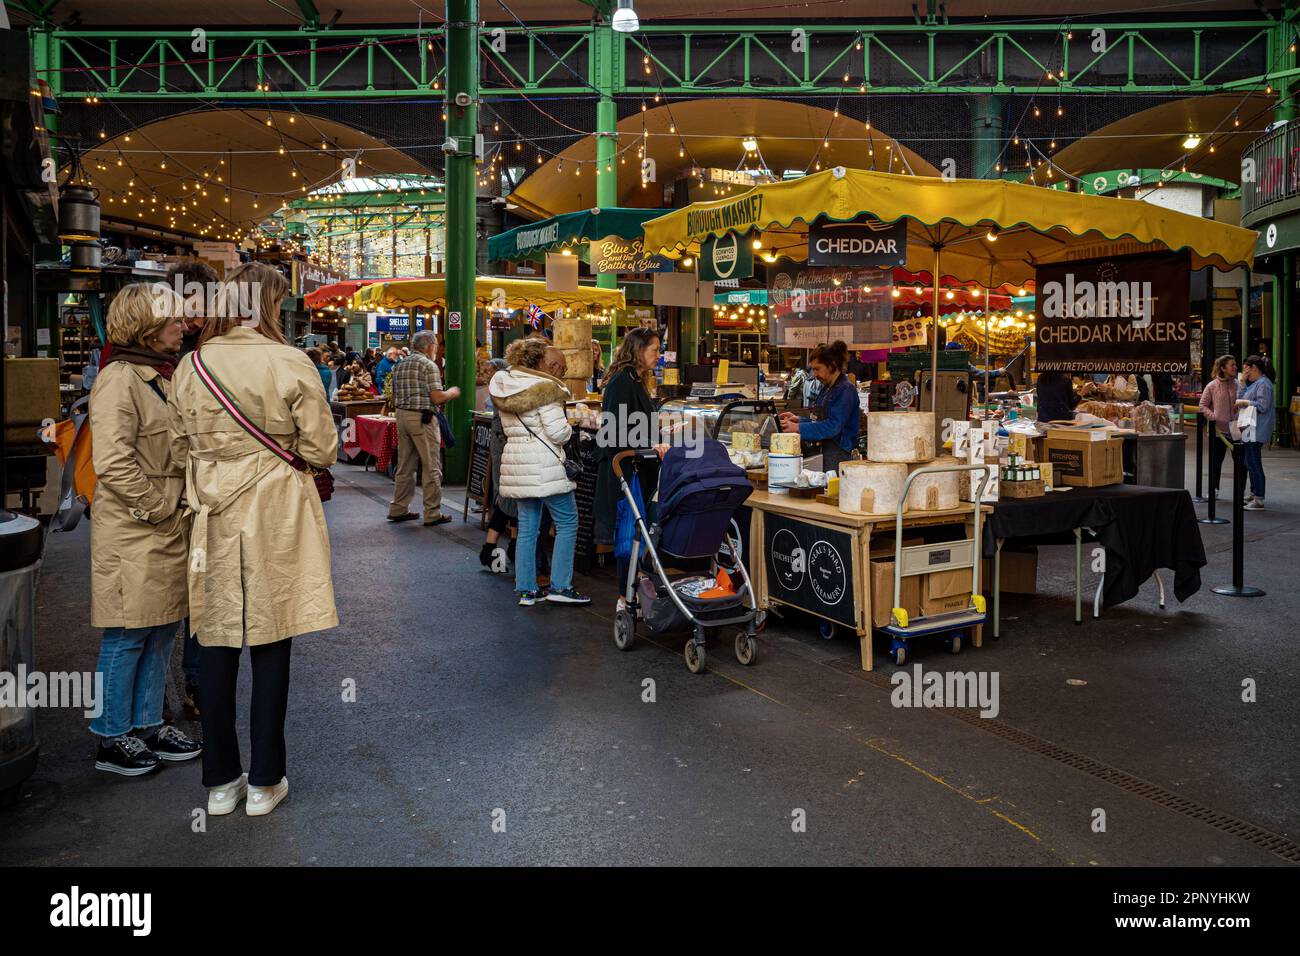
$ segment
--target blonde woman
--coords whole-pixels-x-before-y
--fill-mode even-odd
[[[91,526],[91,624],[104,629],[97,672],[103,675],[102,711],[89,726],[100,739],[95,768],[132,777],[155,771],[163,760],[182,761],[199,756],[201,747],[173,727],[162,724],[167,662],[177,629],[187,610],[185,575],[189,520],[182,505],[184,457],[174,458],[168,432],[168,399],[171,379],[184,331],[181,298],[164,285],[135,284],[124,287],[113,299],[107,316],[107,333],[113,352],[94,383],[89,404],[97,484]]]
[[[189,570],[190,621],[201,647],[200,692],[205,743],[203,782],[209,788],[208,813],[216,815],[231,813],[246,796],[249,816],[269,814],[288,794],[284,728],[288,703],[290,647],[293,636],[337,626],[328,535],[322,505],[310,474],[291,465],[249,430],[249,425],[292,456],[315,468],[326,468],[336,457],[337,435],[317,370],[305,354],[284,342],[279,308],[290,287],[282,274],[261,263],[247,263],[230,272],[219,291],[218,316],[208,320],[196,352],[184,357],[177,371],[172,397],[171,433],[177,453],[188,455],[187,500],[196,513]],[[243,772],[236,731],[236,688],[241,650],[247,644],[252,667],[251,758],[249,774]],[[247,426],[217,399],[223,393]]]

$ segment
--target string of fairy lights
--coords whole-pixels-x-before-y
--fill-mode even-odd
[[[329,190],[349,174],[373,177],[384,174],[382,152],[401,154],[398,147],[368,146],[348,149],[322,133],[310,114],[303,113],[290,94],[261,79],[251,92],[262,96],[262,108],[239,106],[233,108],[274,132],[274,148],[191,152],[157,147],[146,128],[134,129],[111,142],[101,125],[99,141],[82,152],[82,183],[97,186],[95,175],[116,167],[126,170],[126,188],[108,188],[104,200],[106,213],[163,222],[170,229],[228,242],[265,241],[257,222],[302,197],[339,204],[343,194]],[[713,136],[681,129],[664,85],[665,64],[646,33],[631,40],[641,56],[640,70],[655,92],[623,95],[620,100],[640,99],[641,135],[618,134],[612,157],[591,159],[572,155],[573,137],[590,135],[562,121],[519,86],[494,56],[483,57],[512,93],[494,95],[484,103],[485,150],[478,180],[479,189],[514,189],[531,159],[538,168],[552,161],[558,174],[570,169],[576,178],[589,171],[611,174],[635,153],[637,159],[664,152],[651,144],[662,140],[675,145],[678,158],[698,177],[700,187],[723,196],[748,184],[706,182],[706,167],[691,150],[691,139]],[[1067,72],[1055,59],[1065,44],[1053,44],[1051,57],[1019,117],[1002,139],[992,173],[1011,176],[1022,152],[1024,172],[1042,185],[1064,182],[1077,189],[1084,181],[1054,162],[1066,111],[1061,90],[1045,86],[1067,82]],[[837,131],[843,96],[870,94],[870,78],[846,68],[822,137],[781,137],[783,144],[807,139],[814,144],[803,174],[819,171],[831,146],[865,147],[865,165],[890,171],[912,172],[903,144],[874,130],[870,118],[864,120],[861,137]],[[1272,104],[1243,119],[1241,109],[1258,90],[1244,90],[1241,107],[1224,116],[1215,128],[1187,140],[1196,143],[1163,167],[1161,173],[1184,172],[1216,153],[1218,138],[1240,131],[1244,120],[1248,132]],[[442,36],[421,26],[416,35],[329,46],[337,53],[367,45],[420,43],[433,58],[431,89],[439,92],[446,74]],[[257,164],[262,157],[275,157],[289,166],[290,187],[278,190],[254,189],[235,180],[235,162]],[[559,132],[539,136],[523,132],[502,112],[502,104],[525,104]],[[734,168],[758,180],[771,173],[758,144],[752,150],[746,137]],[[544,37],[497,0],[526,34],[595,95],[600,92],[545,43]],[[226,212],[235,197],[250,197],[255,216],[238,221]],[[668,132],[650,129],[646,118],[651,105],[667,114]],[[90,107],[107,106],[128,120],[113,101],[88,93],[80,98]],[[96,74],[102,67],[63,67],[63,72]],[[420,197],[444,192],[440,183],[418,189]],[[328,156],[330,172],[303,158]],[[208,63],[208,58],[174,60],[179,67]],[[861,31],[853,36],[853,50],[860,51],[867,37]],[[1060,34],[1068,42],[1074,35],[1068,22],[1061,23]],[[234,63],[257,54],[234,54],[220,61]],[[980,137],[950,136],[947,143],[974,141]],[[884,145],[888,155],[877,164],[876,145]],[[200,101],[213,108],[232,109],[227,103]],[[398,187],[393,192],[413,196],[416,191]],[[1161,174],[1152,188],[1162,188],[1167,177]],[[275,242],[296,244],[290,236]],[[1294,42],[1285,55],[1295,56]],[[217,197],[221,203],[201,203]]]

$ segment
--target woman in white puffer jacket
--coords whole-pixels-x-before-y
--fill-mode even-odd
[[[573,564],[578,522],[573,481],[566,476],[564,445],[572,435],[563,404],[572,397],[560,379],[541,369],[548,358],[563,364],[563,355],[543,338],[527,338],[510,344],[505,357],[511,367],[494,375],[488,387],[494,407],[499,411],[507,441],[501,456],[497,495],[517,500],[518,522],[515,574],[520,606],[532,606],[540,600],[564,604],[588,604],[591,599],[578,593],[572,586]],[[536,548],[543,508],[550,512],[556,531],[549,591],[539,590],[536,580]]]

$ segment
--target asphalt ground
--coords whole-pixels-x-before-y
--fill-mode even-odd
[[[1036,597],[1004,597],[1002,638],[952,656],[937,646],[918,649],[912,660],[927,670],[997,672],[1000,693],[998,717],[984,720],[971,711],[894,707],[883,647],[870,674],[860,670],[856,637],[820,638],[814,621],[797,614],[769,619],[755,666],[741,667],[726,640],[711,640],[708,672],[688,674],[678,638],[643,638],[626,654],[612,644],[613,574],[606,568],[578,580],[596,599],[589,608],[516,606],[510,580],[480,568],[478,523],[460,523],[460,489],[447,492],[457,522],[435,529],[383,520],[392,482],[354,466],[338,466],[335,498],[327,504],[340,627],[295,639],[288,735],[291,796],[269,818],[214,817],[197,833],[193,813],[205,803],[198,763],[171,765],[146,778],[122,778],[93,770],[94,742],[78,709],[39,712],[40,764],[11,807],[0,809],[0,865],[827,864],[994,866],[1283,865],[1294,858],[1300,808],[1297,620],[1300,616],[1300,454],[1267,452],[1268,511],[1247,514],[1247,582],[1267,590],[1266,598],[1234,600],[1209,591],[1231,578],[1231,525],[1201,528],[1209,559],[1200,593],[1161,612],[1152,582],[1130,603],[1074,626],[1072,548],[1042,549]],[[88,528],[50,537],[38,591],[37,662],[41,670],[94,670],[99,634],[88,626]],[[1255,703],[1241,700],[1246,677],[1258,687]]]

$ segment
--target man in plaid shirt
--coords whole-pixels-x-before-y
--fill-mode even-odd
[[[423,525],[430,526],[452,521],[451,517],[441,512],[442,478],[441,435],[436,413],[442,405],[462,394],[456,385],[443,391],[440,371],[433,359],[437,338],[431,330],[416,332],[411,343],[412,353],[392,370],[393,397],[398,433],[398,464],[395,480],[395,494],[389,510],[388,521],[398,522],[416,519],[420,515],[407,509],[413,497],[417,465],[422,465]]]

